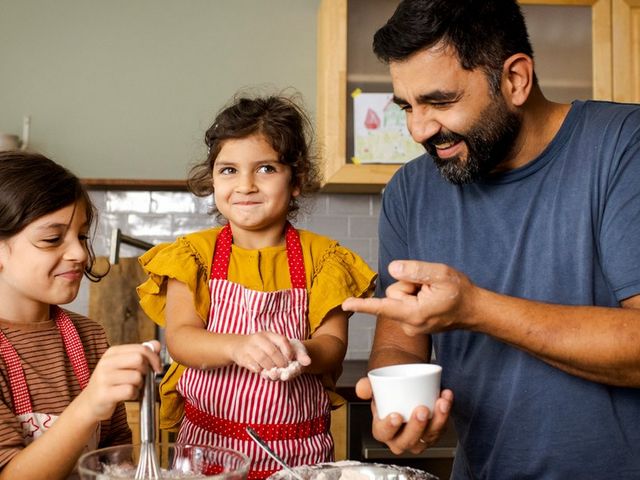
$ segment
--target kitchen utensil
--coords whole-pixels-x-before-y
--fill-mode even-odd
[[[160,478],[173,479],[228,480],[247,480],[250,463],[250,459],[240,452],[228,448],[200,445],[189,445],[166,443],[158,443],[156,447],[158,460],[162,469]],[[135,478],[137,460],[140,456],[140,444],[125,444],[93,450],[81,456],[78,462],[78,472],[80,480],[130,480]]]
[[[135,480],[155,480],[160,478],[160,468],[155,449],[156,430],[155,401],[155,373],[150,365],[146,375],[140,409],[140,438],[141,440],[139,460],[135,475]],[[146,342],[142,344],[153,351],[154,349],[152,344]]]
[[[297,480],[304,480],[301,476],[292,470],[290,466],[273,451],[268,445],[252,428],[247,426],[246,430],[250,437],[274,460],[288,472],[291,476]]]

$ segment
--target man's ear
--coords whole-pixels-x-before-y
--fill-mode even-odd
[[[503,75],[502,90],[505,97],[513,106],[520,107],[525,103],[529,96],[533,87],[534,81],[534,66],[533,59],[528,55],[521,53],[517,53],[508,58],[504,63],[503,68]]]

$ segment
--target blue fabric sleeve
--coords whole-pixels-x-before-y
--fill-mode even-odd
[[[640,110],[636,110],[635,114],[631,114],[622,124],[612,156],[614,160],[607,177],[606,205],[603,210],[599,239],[600,253],[604,273],[609,280],[616,298],[620,301],[640,293]]]

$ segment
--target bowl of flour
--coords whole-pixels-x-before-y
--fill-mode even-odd
[[[356,461],[340,461],[307,466],[299,466],[292,469],[305,480],[438,480],[438,477],[424,471],[417,469],[408,467],[374,463],[368,463]],[[280,471],[268,477],[268,480],[294,480],[291,475],[284,471]]]

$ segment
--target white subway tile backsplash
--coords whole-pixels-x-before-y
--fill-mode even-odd
[[[132,246],[124,244],[121,244],[119,251],[119,258],[129,258],[138,257],[143,254],[145,250]]]
[[[212,196],[206,197],[195,197],[194,195],[193,199],[196,207],[195,213],[203,215],[207,215],[210,211],[213,205],[214,205],[214,201]]]
[[[348,217],[332,216],[313,216],[308,219],[307,228],[309,230],[336,239],[348,237]]]
[[[211,228],[217,225],[215,216],[209,215],[175,215],[173,225],[173,234],[175,237],[179,237],[195,231],[203,230]]]
[[[151,202],[150,213],[174,213],[178,212],[183,213],[195,213],[197,210],[196,197],[187,192],[151,192]]]
[[[108,256],[110,247],[110,236],[96,232],[96,234],[91,237],[91,245],[96,256]]]
[[[299,200],[300,207],[300,213],[311,217],[317,215],[324,215],[328,214],[328,205],[330,196],[327,194],[316,194],[315,196],[307,197],[303,198]]]
[[[348,348],[346,358],[351,360],[360,359],[368,359],[372,343],[375,326],[375,317],[356,313],[350,317],[349,324],[349,333]]]
[[[346,237],[341,239],[337,239],[341,245],[353,251],[363,258],[372,269],[376,265],[371,262],[376,260],[371,257],[371,243],[369,239],[357,239]]]
[[[94,190],[89,192],[92,201],[98,213],[107,211],[107,199],[106,201],[107,192],[100,190]]]
[[[127,224],[129,232],[129,235],[144,240],[151,236],[171,236],[173,231],[172,226],[172,218],[170,215],[152,214],[142,215],[133,213],[127,216]]]
[[[377,217],[367,216],[349,216],[349,236],[355,238],[372,238],[377,236],[378,221]]]
[[[106,197],[106,210],[109,212],[136,212],[145,213],[150,212],[151,202],[151,192],[127,191],[108,191]]]
[[[371,216],[377,219],[379,218],[381,207],[381,202],[382,196],[380,195],[372,195],[370,196],[371,204]]]
[[[328,213],[331,215],[370,215],[371,211],[371,200],[369,195],[347,194],[336,194],[328,196]]]
[[[379,239],[377,236],[370,239],[371,245],[371,256],[373,263],[372,268],[377,271],[378,267],[378,261],[379,243]]]

